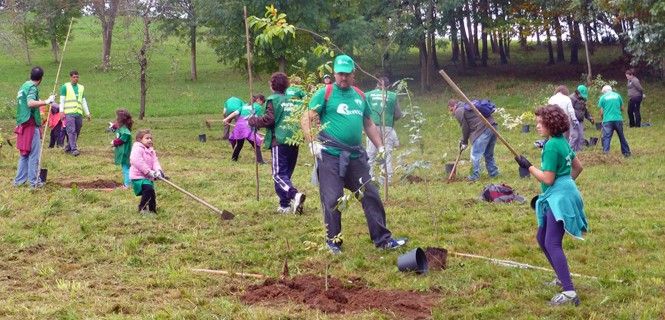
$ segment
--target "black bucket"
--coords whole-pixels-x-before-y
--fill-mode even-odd
[[[413,271],[417,273],[426,273],[428,269],[428,265],[425,253],[421,248],[416,248],[412,250],[399,256],[397,261],[398,269],[403,272]]]
[[[198,138],[200,142],[205,143],[207,140],[206,134],[199,134]]]
[[[596,129],[597,130],[601,130],[602,128],[602,123],[597,122],[595,123]]]
[[[529,172],[528,168],[525,168],[519,167],[519,174],[521,178],[528,178],[530,176],[530,172]]]
[[[528,124],[526,124],[522,126],[522,133],[526,133],[530,132],[530,125]]]
[[[597,144],[598,140],[598,138],[596,137],[591,137],[589,140],[589,146],[595,146]]]
[[[39,174],[40,181],[45,183],[47,178],[48,170],[49,169],[41,168]]]

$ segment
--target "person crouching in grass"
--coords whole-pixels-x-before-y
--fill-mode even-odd
[[[579,305],[580,300],[574,288],[566,257],[562,247],[562,242],[565,231],[577,239],[582,239],[583,232],[588,231],[588,226],[584,211],[583,201],[575,181],[583,169],[581,163],[563,135],[565,131],[569,129],[569,116],[560,108],[556,105],[549,105],[535,110],[538,133],[548,139],[543,148],[541,158],[541,169],[536,168],[522,155],[514,157],[520,167],[528,169],[531,175],[541,182],[542,193],[538,196],[535,207],[538,224],[537,241],[556,274],[557,278],[552,281],[549,285],[561,285],[563,292],[556,294],[551,300],[549,304],[555,306],[567,304]]]
[[[138,211],[143,214],[156,214],[156,195],[154,185],[154,180],[163,178],[165,177],[153,146],[152,133],[147,129],[142,129],[137,132],[136,139],[131,149],[130,162],[131,165],[129,173],[135,195],[142,197],[138,206]]]

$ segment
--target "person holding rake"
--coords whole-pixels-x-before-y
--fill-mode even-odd
[[[514,158],[520,167],[528,169],[531,175],[541,182],[541,193],[535,202],[535,208],[538,224],[537,239],[538,243],[555,272],[557,277],[550,285],[560,285],[564,291],[555,295],[550,301],[549,305],[556,306],[568,304],[579,305],[580,301],[573,285],[566,256],[562,247],[562,241],[565,232],[578,239],[582,239],[583,234],[588,228],[582,197],[576,185],[575,180],[583,170],[581,163],[563,135],[565,131],[570,128],[569,117],[558,105],[548,105],[535,110],[538,133],[548,139],[543,148],[541,158],[541,168],[534,167],[522,154]]]

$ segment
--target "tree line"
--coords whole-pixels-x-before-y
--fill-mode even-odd
[[[547,50],[547,64],[565,63],[576,64],[580,62],[579,51],[584,49],[584,39],[591,55],[598,44],[615,44],[621,48],[626,59],[631,59],[634,64],[646,64],[665,74],[665,23],[665,7],[661,0],[618,0],[614,1],[592,0],[373,0],[303,1],[296,3],[286,0],[68,0],[0,0],[1,19],[10,19],[12,37],[22,44],[26,58],[30,62],[29,44],[50,46],[56,61],[71,18],[89,15],[97,18],[101,26],[100,70],[105,71],[113,67],[111,52],[115,20],[121,16],[134,16],[144,23],[144,45],[138,53],[140,64],[148,65],[145,51],[149,50],[151,25],[156,25],[164,35],[177,36],[188,44],[191,58],[190,78],[197,79],[196,55],[198,42],[205,41],[212,46],[221,62],[244,68],[246,59],[244,37],[243,6],[247,6],[250,15],[262,16],[269,4],[288,15],[290,23],[328,37],[343,50],[359,57],[363,63],[380,67],[386,75],[392,73],[392,64],[408,54],[409,49],[418,48],[421,88],[428,89],[436,77],[436,72],[444,60],[458,63],[467,68],[481,68],[487,66],[490,55],[494,55],[500,64],[510,64],[512,47],[527,50]],[[324,40],[310,34],[254,44],[254,67],[258,71],[293,68],[301,58],[311,56],[313,44]],[[446,46],[450,46],[450,56],[444,57],[439,53]],[[517,41],[520,46],[510,46]]]

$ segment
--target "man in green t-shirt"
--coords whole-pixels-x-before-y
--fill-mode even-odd
[[[602,135],[601,139],[604,153],[609,153],[613,132],[616,131],[620,141],[622,154],[628,158],[631,154],[630,149],[627,141],[624,135],[623,128],[622,107],[623,101],[621,95],[613,91],[610,85],[605,85],[601,90],[603,94],[599,99],[598,104],[600,111],[600,117],[602,120]]]
[[[383,146],[379,131],[371,119],[371,111],[361,90],[353,86],[355,64],[351,57],[343,54],[335,58],[333,65],[335,83],[325,86],[314,94],[301,121],[302,129],[310,151],[316,158],[317,172],[321,202],[324,209],[324,221],[327,231],[327,246],[332,254],[341,254],[341,213],[338,208],[338,201],[343,195],[343,189],[346,188],[355,193],[362,192],[361,200],[371,238],[377,248],[392,249],[400,247],[406,243],[406,239],[394,239],[386,226],[385,211],[376,186],[372,184],[365,151],[362,145],[362,135],[363,129],[373,144],[383,152]],[[323,128],[318,135],[317,141],[310,130],[318,117]]]
[[[384,106],[384,90],[390,85],[390,81],[386,76],[379,78],[376,89],[365,93],[366,98],[371,110],[371,116],[373,123],[377,126],[383,135],[383,139],[385,150],[385,164],[380,165],[382,176],[386,176],[385,168],[387,171],[388,182],[390,183],[393,175],[393,169],[391,155],[393,148],[399,146],[399,141],[394,126],[394,121],[399,119],[403,116],[400,109],[396,93],[385,90],[385,109]],[[373,166],[377,158],[378,150],[367,138],[366,149],[369,160],[370,172],[373,177]],[[385,127],[382,125],[385,120]]]
[[[84,91],[84,86],[79,83],[79,73],[75,69],[69,72],[70,77],[70,81],[61,86],[60,93],[60,110],[61,114],[65,120],[65,129],[68,143],[65,147],[63,151],[77,157],[80,153],[78,149],[77,142],[82,126],[82,117],[85,112],[87,120],[90,121],[91,117]]]
[[[14,131],[17,135],[17,141],[16,146],[20,153],[17,168],[17,173],[13,185],[17,187],[23,184],[27,181],[31,188],[39,188],[43,186],[38,173],[39,169],[39,159],[41,144],[41,119],[39,107],[49,105],[54,102],[54,96],[52,95],[45,101],[39,100],[39,91],[38,87],[42,80],[44,72],[41,67],[34,67],[31,71],[30,80],[26,81],[20,88],[17,95],[17,107],[16,120],[17,126]]]

